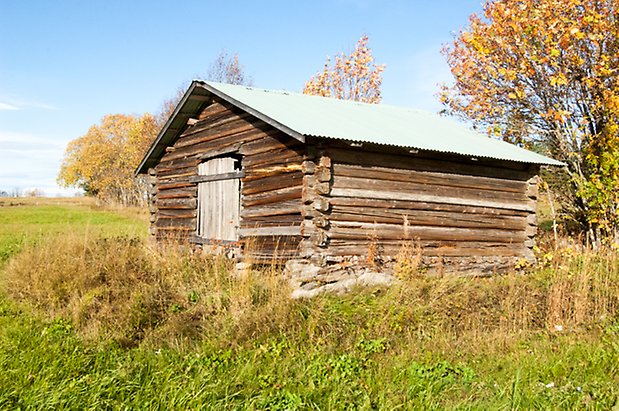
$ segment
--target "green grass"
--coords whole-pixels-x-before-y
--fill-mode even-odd
[[[275,410],[314,409],[610,409],[619,405],[619,316],[616,312],[616,298],[619,281],[619,258],[614,255],[554,255],[553,262],[535,269],[527,276],[515,275],[490,280],[413,278],[401,287],[360,291],[343,297],[329,296],[298,302],[285,299],[286,289],[265,271],[258,280],[230,277],[226,263],[180,253],[158,256],[140,242],[126,238],[143,238],[146,227],[142,216],[96,209],[87,204],[49,204],[0,208],[0,238],[22,238],[21,249],[6,250],[13,240],[0,244],[8,261],[0,278],[7,293],[0,295],[0,409],[264,409]],[[140,339],[128,344],[111,331],[132,332],[137,323],[129,318],[137,312],[141,329]],[[143,315],[155,313],[158,321],[145,325]],[[16,273],[27,277],[30,289],[13,277]],[[564,331],[553,331],[553,324],[564,324]],[[94,336],[90,333],[95,322],[101,323]],[[579,285],[597,273],[584,289]],[[73,290],[62,287],[73,283]]]
[[[290,337],[273,337],[247,346],[224,349],[210,347],[208,341],[183,349],[146,347],[126,349],[110,344],[87,345],[81,342],[67,322],[60,320],[49,322],[39,320],[3,299],[0,305],[0,409],[102,409],[349,409],[438,409],[451,408],[474,409],[608,409],[613,406],[619,393],[617,375],[619,352],[616,332],[611,329],[595,340],[541,336],[521,340],[508,350],[488,356],[481,352],[436,352],[428,350],[413,358],[399,347],[386,346],[382,340],[359,340],[354,348],[341,352],[329,342],[316,346],[302,340],[291,341]]]
[[[0,201],[0,265],[19,251],[25,243],[38,241],[42,238],[65,233],[92,233],[96,235],[110,235],[145,236],[147,224],[144,219],[136,216],[120,214],[95,207],[91,201],[75,199],[71,201],[62,202],[55,199],[35,202],[31,199],[24,199],[20,201]]]

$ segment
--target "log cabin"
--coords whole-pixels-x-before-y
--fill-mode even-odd
[[[388,268],[406,243],[415,244],[425,265],[449,267],[460,271],[495,272],[523,260],[532,260],[536,229],[537,176],[541,166],[562,166],[558,161],[476,132],[441,116],[409,109],[195,80],[189,87],[135,172],[147,175],[151,221],[150,232],[155,239],[175,238],[202,247],[231,248],[239,259],[261,263],[292,261],[303,268],[299,285],[324,284],[344,277],[333,276],[334,267],[346,267],[378,261]]]

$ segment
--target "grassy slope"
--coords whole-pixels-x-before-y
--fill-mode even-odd
[[[492,283],[467,280],[420,280],[412,285],[420,290],[410,294],[396,289],[338,297],[327,297],[300,303],[284,303],[258,312],[256,322],[242,328],[215,326],[210,332],[206,324],[203,338],[186,341],[153,338],[134,348],[124,348],[112,340],[85,341],[67,318],[48,318],[42,313],[0,295],[0,409],[30,408],[43,409],[134,409],[348,409],[434,409],[451,408],[474,409],[552,408],[557,409],[610,409],[619,396],[619,321],[608,320],[602,323],[576,327],[560,333],[546,331],[541,327],[521,330],[495,326],[493,320],[466,311],[481,304],[494,316],[493,307],[483,305],[484,298],[495,299],[494,290],[525,285],[523,278],[507,279]],[[5,258],[18,252],[10,245],[39,241],[42,235],[89,232],[93,235],[133,235],[144,230],[144,220],[94,209],[87,205],[50,204],[0,208],[0,236]],[[204,319],[235,321],[239,313],[210,313]],[[546,273],[533,273],[530,281],[540,285],[549,280]],[[274,318],[279,309],[286,313],[281,319]],[[271,321],[274,326],[260,324]]]

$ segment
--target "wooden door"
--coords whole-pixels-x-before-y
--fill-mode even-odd
[[[199,182],[198,187],[198,219],[197,236],[207,239],[230,241],[237,241],[239,238],[238,234],[240,207],[240,177],[238,173],[240,160],[232,157],[225,157],[211,159],[200,164],[198,168],[198,174],[213,179],[214,181]]]

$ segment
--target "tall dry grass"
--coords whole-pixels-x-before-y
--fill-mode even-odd
[[[32,305],[50,317],[69,319],[80,333],[87,338],[112,338],[126,345],[135,344],[145,339],[165,339],[172,341],[177,338],[207,337],[211,334],[244,333],[251,335],[266,332],[273,322],[264,322],[264,317],[275,318],[286,315],[287,283],[270,270],[235,272],[233,263],[222,256],[214,256],[192,251],[190,247],[176,245],[156,246],[137,238],[91,238],[87,236],[68,235],[44,241],[26,249],[12,259],[4,271],[2,283],[7,293],[15,299]]]
[[[231,261],[197,252],[182,246],[156,246],[134,238],[103,239],[72,235],[41,242],[26,249],[11,260],[4,271],[2,283],[7,293],[15,299],[32,305],[52,318],[65,317],[86,338],[112,338],[125,345],[150,342],[175,344],[190,339],[226,345],[250,343],[276,334],[289,337],[289,341],[308,340],[313,344],[325,344],[340,348],[354,345],[361,338],[384,338],[401,347],[429,343],[449,349],[479,345],[495,346],[512,342],[524,334],[534,332],[573,332],[619,321],[619,254],[614,250],[594,251],[572,247],[540,256],[539,265],[522,272],[487,278],[427,277],[420,273],[415,248],[404,249],[396,266],[401,283],[388,289],[359,290],[346,296],[322,296],[310,301],[291,301],[287,282],[275,265],[237,273]]]

